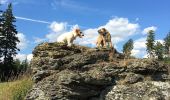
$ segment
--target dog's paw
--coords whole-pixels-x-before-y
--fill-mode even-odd
[[[69,47],[70,47],[73,45],[71,44],[66,45]]]

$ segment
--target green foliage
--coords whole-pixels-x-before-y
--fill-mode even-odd
[[[17,60],[14,60],[14,63],[11,69],[11,72],[8,73],[8,75],[5,75],[4,70],[4,65],[0,63],[0,81],[6,81],[13,78],[18,77],[18,76],[26,73],[29,67],[29,63],[28,63],[27,59],[23,60],[22,63],[19,59],[15,59]]]
[[[14,62],[14,67],[16,71],[16,73],[20,74],[26,72],[29,65],[27,59],[23,60],[22,62],[18,59],[17,58]]]
[[[150,58],[153,58],[154,56],[154,48],[155,38],[155,34],[153,30],[150,30],[148,33],[146,42],[147,50],[148,53]]]
[[[163,53],[164,49],[163,51],[163,46],[160,42],[156,42],[156,45],[154,46],[155,50],[154,48],[155,52],[155,53],[159,60],[162,60],[163,58]]]
[[[169,58],[170,56],[170,31],[164,39],[165,50],[165,54],[169,54]]]
[[[13,62],[13,55],[14,57],[17,53],[17,50],[20,50],[17,48],[17,44],[19,41],[18,37],[16,36],[18,32],[17,31],[15,28],[16,26],[12,24],[15,22],[15,17],[13,16],[12,9],[12,4],[9,4],[7,10],[3,12],[2,16],[4,20],[2,23],[2,35],[3,37],[1,43],[2,41],[1,45],[2,43],[1,48],[2,46],[2,54],[4,58],[4,62],[5,66],[12,66]]]
[[[12,11],[12,4],[9,4],[7,9],[4,11],[2,12],[1,10],[0,21],[0,56],[1,60],[3,57],[3,61],[0,62],[2,64],[3,64],[1,68],[0,68],[3,74],[6,76],[10,75],[10,73],[14,71],[15,68],[14,63],[13,57],[18,53],[16,52],[20,49],[17,48],[17,43],[19,43],[19,40],[17,36],[16,36],[18,32],[17,32],[15,24],[14,26],[15,18]]]
[[[2,56],[2,37],[3,39],[2,32],[2,21],[3,23],[2,11],[0,9],[0,59]],[[0,61],[1,63],[1,58]]]
[[[123,53],[124,53],[126,57],[130,57],[131,53],[131,52],[133,49],[133,41],[134,40],[130,39],[123,45]]]

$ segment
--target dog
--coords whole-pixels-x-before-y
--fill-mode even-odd
[[[104,28],[102,28],[98,30],[99,35],[97,39],[96,44],[98,48],[101,46],[105,48],[106,48],[106,46],[109,46],[109,48],[113,48],[111,38],[111,34]],[[106,44],[107,44],[108,45],[106,45]]]
[[[102,33],[99,29],[98,31],[99,35],[97,38],[96,44],[99,49],[100,45],[102,47],[106,47],[106,43],[103,32]]]
[[[67,43],[67,46],[72,46],[73,44],[73,42],[77,37],[82,38],[84,35],[82,31],[78,28],[74,29],[72,29],[74,30],[63,34],[58,37],[57,42]]]

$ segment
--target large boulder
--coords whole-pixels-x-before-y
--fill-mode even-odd
[[[170,90],[170,83],[168,82],[160,82],[150,81],[146,81],[144,82],[139,82],[134,84],[128,85],[117,85],[112,87],[111,90],[112,91],[109,91],[105,97],[105,100],[170,100],[170,94],[169,96]]]
[[[110,50],[105,49],[101,50],[80,46],[75,45],[71,47],[67,47],[65,44],[59,43],[44,43],[39,45],[34,49],[33,54],[34,56],[31,62],[31,67],[33,75],[32,79],[33,79],[35,83],[31,90],[30,90],[25,98],[27,100],[152,100],[169,100],[168,94],[170,89],[170,85],[165,78],[168,74],[167,65],[156,60],[138,59],[132,59],[130,60],[122,59],[122,54],[118,52],[111,56],[114,58],[113,61],[110,61]],[[161,88],[166,85],[167,88]],[[146,95],[149,94],[149,96]]]

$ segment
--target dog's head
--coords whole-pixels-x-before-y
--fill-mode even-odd
[[[102,28],[98,30],[98,33],[102,35],[105,35],[107,32],[108,31],[104,28]]]
[[[75,29],[76,35],[80,37],[81,39],[84,35],[83,32],[79,29]]]

